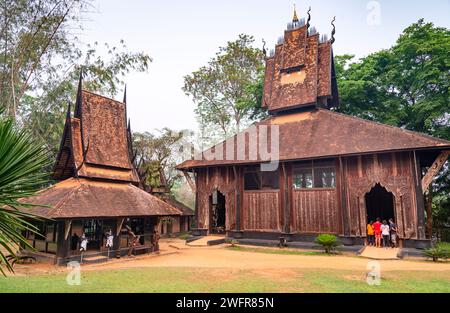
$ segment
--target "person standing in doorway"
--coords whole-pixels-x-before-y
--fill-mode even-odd
[[[377,217],[376,222],[373,223],[373,226],[375,238],[375,246],[379,248],[381,248],[381,225],[380,218],[378,218]]]
[[[394,222],[392,218],[389,219],[390,234],[391,244],[393,248],[396,248],[397,246],[397,226]]]
[[[383,241],[383,246],[385,249],[389,247],[389,246],[390,228],[386,221],[387,220],[383,220],[383,223],[380,228],[381,228],[381,230]]]
[[[374,234],[373,221],[370,221],[367,225],[367,233],[368,245],[370,246],[374,246],[375,242],[374,241]]]

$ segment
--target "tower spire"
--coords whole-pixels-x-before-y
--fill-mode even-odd
[[[124,90],[123,103],[126,104],[127,100],[127,85],[125,85]]]
[[[294,4],[293,20],[291,21],[294,23],[299,23],[299,21],[296,9],[296,5]]]

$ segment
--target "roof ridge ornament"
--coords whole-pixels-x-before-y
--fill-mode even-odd
[[[263,45],[262,51],[264,55],[265,58],[267,55],[267,51],[265,47],[266,47],[266,42],[263,37],[262,41]]]
[[[80,70],[78,87],[76,100],[74,113],[74,117],[80,118],[81,114],[82,88],[82,84],[84,73],[83,66],[80,66]]]
[[[335,41],[335,37],[334,36],[336,32],[336,28],[334,22],[335,24],[336,18],[336,17],[335,15],[331,23],[331,24],[333,27],[331,34],[331,43],[332,45]]]
[[[310,26],[311,17],[311,13],[310,15],[311,10],[311,6],[310,6],[307,12],[308,17],[307,22],[307,29],[309,29],[311,25]]]

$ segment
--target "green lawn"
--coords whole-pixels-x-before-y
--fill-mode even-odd
[[[84,292],[88,293],[97,292],[196,292],[358,292],[450,292],[450,271],[440,272],[386,272],[383,277],[381,286],[369,286],[366,282],[364,272],[346,271],[285,269],[265,271],[261,270],[254,270],[182,268],[137,268],[139,269],[88,271],[83,272],[80,286],[70,286],[66,284],[65,275],[60,274],[56,275],[0,278],[0,292]]]

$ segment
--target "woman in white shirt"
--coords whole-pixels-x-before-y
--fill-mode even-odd
[[[383,219],[383,223],[380,228],[382,233],[383,243],[383,245],[386,249],[389,245],[390,237],[390,228],[385,219],[384,221]]]

